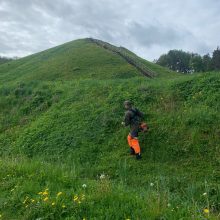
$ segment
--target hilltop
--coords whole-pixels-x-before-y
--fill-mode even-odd
[[[53,219],[179,219],[205,218],[217,219],[220,211],[219,168],[220,103],[220,74],[216,72],[190,75],[181,75],[144,60],[123,47],[116,47],[105,42],[91,39],[83,39],[70,42],[30,56],[0,65],[0,175],[0,213],[4,219],[34,219],[38,218]],[[132,100],[139,109],[146,113],[146,120],[150,127],[149,133],[140,137],[140,141],[143,151],[143,160],[137,161],[128,155],[128,147],[126,141],[128,130],[121,126],[124,112],[123,103],[127,99]],[[210,213],[204,213],[204,209],[208,209]]]

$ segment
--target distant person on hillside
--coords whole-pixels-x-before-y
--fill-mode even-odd
[[[130,154],[132,155],[136,155],[137,160],[138,159],[141,159],[141,151],[138,139],[138,133],[142,131],[143,132],[147,131],[148,127],[147,128],[147,124],[142,122],[144,115],[144,113],[143,113],[136,108],[132,106],[132,102],[130,101],[125,101],[124,103],[125,111],[126,109],[124,120],[121,125],[130,126],[130,132],[127,137],[127,139],[130,149]]]

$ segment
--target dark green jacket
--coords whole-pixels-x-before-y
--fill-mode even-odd
[[[130,126],[131,129],[135,129],[139,128],[141,122],[144,116],[144,113],[143,113],[136,108],[132,108],[132,109],[126,111],[125,114],[124,120],[125,124],[125,126],[131,125]]]

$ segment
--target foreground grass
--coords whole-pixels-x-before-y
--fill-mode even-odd
[[[3,219],[35,219],[37,218],[48,219],[148,219],[217,219],[216,206],[216,200],[220,195],[219,186],[211,183],[210,175],[204,182],[198,181],[193,181],[194,177],[181,172],[181,169],[172,176],[162,175],[158,175],[158,170],[162,167],[155,163],[144,182],[144,186],[139,187],[128,186],[123,172],[129,172],[129,168],[124,168],[117,179],[105,173],[100,173],[99,175],[88,178],[81,176],[80,171],[81,167],[47,163],[36,160],[30,160],[22,158],[13,159],[5,158],[5,160],[1,160],[1,194],[4,198],[1,202],[1,214]],[[130,163],[131,159],[118,161],[120,163]],[[170,169],[168,165],[165,170]]]

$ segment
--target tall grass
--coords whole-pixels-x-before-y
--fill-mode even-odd
[[[218,219],[220,210],[219,167],[219,128],[220,117],[219,113],[220,83],[219,73],[197,74],[193,76],[179,76],[150,64],[158,73],[158,78],[151,80],[143,77],[130,65],[116,55],[85,41],[76,41],[29,57],[1,65],[0,70],[0,188],[0,219]],[[134,101],[136,107],[146,113],[145,120],[150,126],[149,133],[139,135],[143,159],[137,162],[130,154],[125,138],[130,129],[121,127],[124,112],[123,101],[129,99]]]

